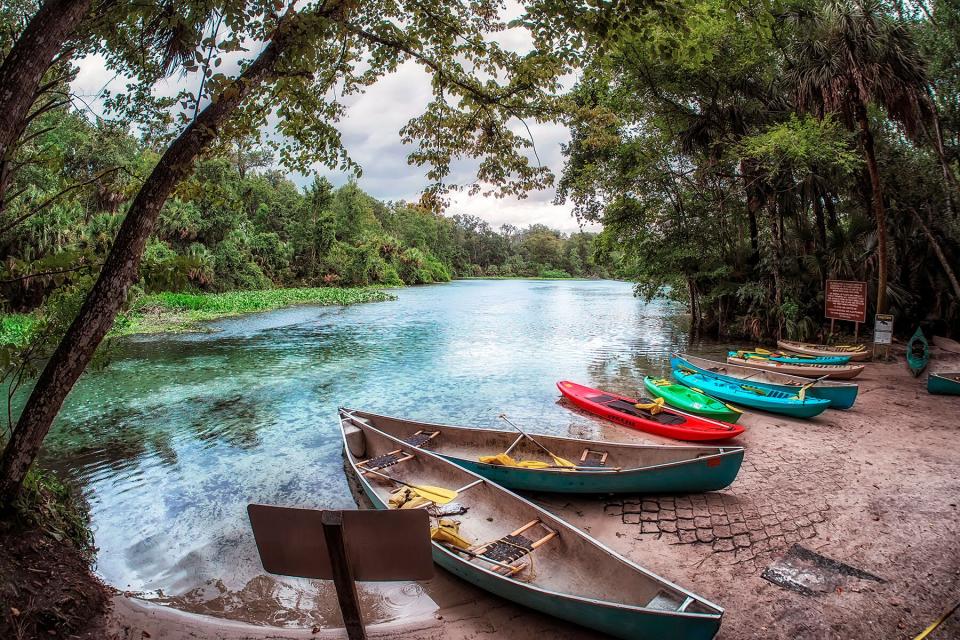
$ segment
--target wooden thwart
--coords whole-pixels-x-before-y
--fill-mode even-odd
[[[494,541],[472,547],[466,551],[471,557],[489,562],[494,565],[493,571],[498,572],[502,570],[508,575],[512,576],[530,566],[530,562],[514,563],[557,536],[557,532],[543,523],[538,518],[529,522],[507,535]],[[537,540],[528,539],[523,534],[538,524],[547,532]]]
[[[590,459],[591,455],[596,457],[596,463],[600,466],[604,466],[608,457],[608,453],[606,452],[591,450],[589,448],[585,448],[580,457],[581,466],[592,466]]]
[[[415,457],[413,454],[403,452],[403,449],[397,449],[385,454],[357,463],[358,467],[365,471],[373,471],[382,469],[411,460]]]

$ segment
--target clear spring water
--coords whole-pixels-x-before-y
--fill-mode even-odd
[[[479,281],[399,289],[396,301],[345,307],[299,307],[216,322],[212,333],[134,338],[122,342],[108,368],[86,374],[72,394],[45,445],[44,462],[79,481],[91,505],[100,576],[118,588],[144,592],[182,608],[261,623],[292,625],[335,624],[339,617],[330,584],[263,575],[244,509],[249,502],[346,509],[354,506],[344,475],[336,408],[345,406],[433,421],[495,427],[501,411],[531,430],[566,434],[596,423],[558,403],[557,379],[569,379],[624,393],[639,389],[644,372],[664,373],[671,350],[686,348],[687,334],[680,307],[662,300],[647,304],[633,296],[630,284],[608,281]],[[363,585],[362,596],[368,622],[434,609],[443,589],[407,584]]]

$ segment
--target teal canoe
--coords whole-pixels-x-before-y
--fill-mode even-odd
[[[642,445],[578,439],[538,434],[532,436],[553,453],[579,465],[575,472],[554,468],[525,468],[480,461],[480,458],[507,452],[513,459],[555,465],[554,461],[537,445],[516,431],[464,427],[415,421],[344,408],[346,414],[410,445],[426,449],[509,489],[541,492],[593,494],[620,493],[688,493],[720,490],[730,485],[738,474],[744,455],[743,447]]]
[[[680,638],[687,640],[712,640],[719,630],[723,612],[722,608],[648,571],[552,514],[504,488],[437,455],[395,439],[341,410],[340,417],[348,473],[376,509],[387,509],[401,483],[441,487],[457,491],[455,501],[445,505],[424,505],[432,513],[431,526],[450,525],[452,519],[459,523],[455,532],[460,546],[453,542],[447,528],[445,538],[433,537],[432,553],[435,563],[473,585],[518,604],[617,638],[640,640]]]
[[[802,377],[746,366],[715,361],[694,356],[673,354],[671,364],[674,369],[688,368],[711,376],[724,378],[732,382],[739,380],[749,381],[751,385],[770,390],[778,390],[787,393],[795,394],[798,388],[809,384],[811,380]],[[857,397],[859,388],[856,383],[826,379],[818,381],[807,389],[806,396],[829,400],[831,409],[848,409],[853,406]]]
[[[919,376],[929,363],[930,356],[929,345],[921,329],[919,326],[907,344],[906,357],[908,367],[915,377]]]
[[[735,424],[741,415],[742,411],[723,402],[706,395],[702,391],[678,384],[673,384],[666,380],[645,376],[644,385],[648,392],[654,397],[662,398],[667,404],[687,412]]]
[[[755,358],[790,364],[813,365],[843,365],[849,363],[851,358],[845,355],[829,356],[818,356],[798,354],[789,354],[778,352],[772,352],[765,350],[740,350],[727,352],[730,357],[738,357],[746,359]]]
[[[937,373],[930,373],[927,380],[927,389],[929,393],[941,395],[960,395],[960,372],[941,372]]]

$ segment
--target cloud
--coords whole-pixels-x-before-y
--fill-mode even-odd
[[[409,61],[362,93],[345,97],[346,113],[336,127],[350,156],[362,169],[359,186],[375,197],[386,200],[418,200],[423,189],[429,185],[425,168],[408,164],[407,157],[414,147],[401,143],[399,131],[412,118],[420,114],[432,97],[430,78],[421,65]],[[455,193],[448,214],[467,213],[479,216],[494,225],[510,224],[521,227],[538,222],[568,232],[580,229],[569,208],[552,204],[556,191],[549,189],[531,193],[524,199],[514,197],[501,199]],[[114,76],[98,55],[78,60],[79,73],[72,86],[73,91],[83,98],[95,115],[102,115],[101,92],[105,87],[114,91],[122,91],[129,80]],[[529,133],[523,123],[517,122],[512,125],[517,134],[532,137],[539,162],[558,176],[563,167],[561,144],[569,140],[569,131],[561,124],[528,122]],[[530,36],[524,29],[510,29],[493,35],[494,39],[510,50],[524,52],[532,46]],[[474,179],[476,161],[463,159],[452,167],[452,180],[467,184]],[[193,78],[174,76],[155,87],[156,95],[174,95],[181,87],[194,85]],[[317,166],[313,169],[337,185],[345,183],[351,177],[344,173]],[[506,15],[507,19],[516,17],[522,9],[518,3],[510,2]],[[311,182],[313,177],[291,173],[290,178],[302,186]],[[231,58],[229,67],[237,64]]]

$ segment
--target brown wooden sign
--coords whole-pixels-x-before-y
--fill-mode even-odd
[[[428,513],[422,509],[399,510],[329,511],[280,507],[268,505],[249,504],[248,513],[263,566],[267,572],[275,574],[329,580],[334,578],[324,527],[336,519],[341,519],[345,552],[354,580],[362,581],[428,580],[434,575]]]
[[[866,282],[855,281],[827,280],[825,294],[825,316],[833,320],[842,320],[863,323],[866,318],[867,294]]]

